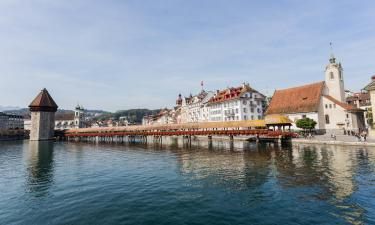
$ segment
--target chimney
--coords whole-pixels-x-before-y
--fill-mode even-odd
[[[219,90],[216,90],[216,94],[219,94]]]
[[[371,78],[372,81],[375,81],[375,76],[374,74]]]

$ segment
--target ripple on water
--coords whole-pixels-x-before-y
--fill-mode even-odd
[[[9,142],[0,144],[0,224],[197,224],[374,224],[375,201],[370,200],[375,198],[375,149],[329,146],[299,146],[247,145],[243,148],[235,148],[224,143],[213,143],[212,147],[202,142],[194,144],[192,148],[185,148],[176,144],[163,146],[125,145],[74,143],[49,143]]]

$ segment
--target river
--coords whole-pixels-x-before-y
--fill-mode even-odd
[[[375,224],[375,148],[314,145],[289,145],[259,144],[243,142],[234,143],[215,141],[211,144],[200,141],[193,142],[191,146],[175,142],[166,143],[162,146],[153,144],[104,144],[69,142],[40,142],[16,141],[14,142],[0,142],[0,224],[163,224]]]

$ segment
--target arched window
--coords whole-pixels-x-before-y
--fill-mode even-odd
[[[330,72],[330,79],[333,80],[334,79],[334,75],[333,72]]]
[[[325,115],[325,119],[327,125],[328,124],[330,123],[329,119],[329,115]]]

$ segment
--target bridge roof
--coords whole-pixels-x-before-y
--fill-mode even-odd
[[[244,121],[238,121],[216,122],[212,122],[190,123],[177,124],[155,125],[148,125],[130,126],[110,127],[88,128],[72,129],[67,131],[67,133],[71,133],[80,132],[84,133],[97,132],[111,132],[132,131],[155,130],[167,130],[194,129],[198,129],[221,128],[226,128],[249,127],[266,127],[265,120],[246,120]]]

